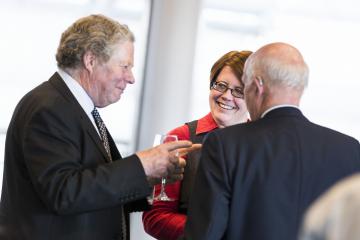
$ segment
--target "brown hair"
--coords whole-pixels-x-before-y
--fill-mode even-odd
[[[134,42],[134,36],[127,26],[119,23],[112,19],[102,15],[91,15],[79,19],[74,23],[62,34],[59,46],[57,50],[56,57],[58,67],[63,68],[76,68],[82,65],[82,58],[87,51],[91,51],[96,56],[100,58],[103,62],[107,62],[112,54],[113,47],[116,43],[129,41]]]
[[[244,66],[246,59],[253,53],[250,51],[230,51],[224,55],[219,59],[215,62],[211,69],[210,76],[210,87],[212,86],[213,82],[215,82],[222,69],[226,66],[229,66],[238,79],[241,81],[242,73],[243,75]]]

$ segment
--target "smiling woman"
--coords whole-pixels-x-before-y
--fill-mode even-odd
[[[252,52],[248,51],[236,52],[238,51],[231,51],[223,56],[218,60],[215,63],[211,69],[210,80],[210,86],[209,102],[211,113],[219,128],[221,128],[246,121],[248,117],[246,106],[243,96],[243,84],[241,80],[244,65],[247,58]]]
[[[246,60],[252,52],[250,51],[232,51],[227,53],[215,62],[211,69],[210,80],[210,88],[209,97],[210,113],[198,120],[192,121],[169,132],[169,134],[178,136],[178,140],[190,140],[195,143],[201,143],[206,134],[216,129],[225,127],[248,121],[248,114],[243,95],[243,84],[241,80],[244,64]],[[165,190],[170,198],[176,200],[173,202],[154,201],[152,209],[143,213],[143,220],[145,231],[151,235],[158,239],[177,239],[183,234],[189,198],[192,192],[194,179],[200,156],[198,152],[187,155],[187,164],[185,168],[184,177],[182,182],[179,181],[173,184],[166,185]],[[155,186],[155,194],[158,194],[160,186]]]

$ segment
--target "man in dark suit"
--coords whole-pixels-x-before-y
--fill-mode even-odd
[[[95,107],[102,108],[119,100],[127,84],[135,83],[132,72],[133,62],[133,46],[134,36],[126,26],[102,15],[92,15],[78,20],[62,34],[56,57],[59,69],[51,78],[25,95],[16,108],[9,126],[6,139],[4,174],[0,211],[0,239],[73,240],[92,240],[129,239],[128,226],[128,212],[148,207],[146,198],[151,192],[156,179],[166,176],[181,180],[184,160],[176,156],[177,149],[182,148],[190,152],[191,142],[183,141],[169,143],[122,158]]]
[[[301,96],[308,80],[308,67],[297,49],[285,43],[273,43],[263,47],[249,57],[246,63],[243,77],[245,100],[253,122],[232,126],[209,134],[203,146],[202,154],[192,197],[190,203],[188,220],[185,230],[185,239],[200,240],[239,239],[250,240],[289,240],[296,239],[303,214],[309,204],[328,188],[341,178],[360,170],[360,146],[358,141],[353,138],[310,122],[298,108]]]

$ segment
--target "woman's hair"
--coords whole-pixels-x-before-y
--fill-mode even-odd
[[[219,59],[215,62],[211,69],[210,76],[210,87],[212,86],[213,82],[215,82],[222,69],[226,66],[230,67],[233,72],[235,75],[239,80],[241,83],[241,78],[243,73],[245,61],[252,53],[251,51],[230,51],[224,55]]]
[[[134,42],[134,36],[127,26],[102,15],[92,15],[85,17],[78,20],[74,23],[62,34],[59,46],[56,55],[56,59],[58,67],[63,68],[76,68],[82,65],[82,59],[85,53],[89,51],[96,56],[100,58],[101,61],[106,62],[109,60],[113,50],[113,46],[118,43],[129,41]]]

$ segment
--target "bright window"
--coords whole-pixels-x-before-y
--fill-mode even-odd
[[[192,107],[191,115],[194,120],[209,111],[208,103],[209,75],[212,64],[222,55],[231,50],[255,50],[267,43],[280,41],[292,44],[302,52],[310,68],[310,74],[309,85],[302,99],[301,107],[306,116],[312,121],[350,135],[360,140],[360,85],[358,69],[360,50],[360,2],[353,0],[336,1],[282,0],[273,1],[261,0],[246,1],[230,0],[221,1],[213,0],[204,0],[199,23],[199,33],[197,43],[193,86]]]

